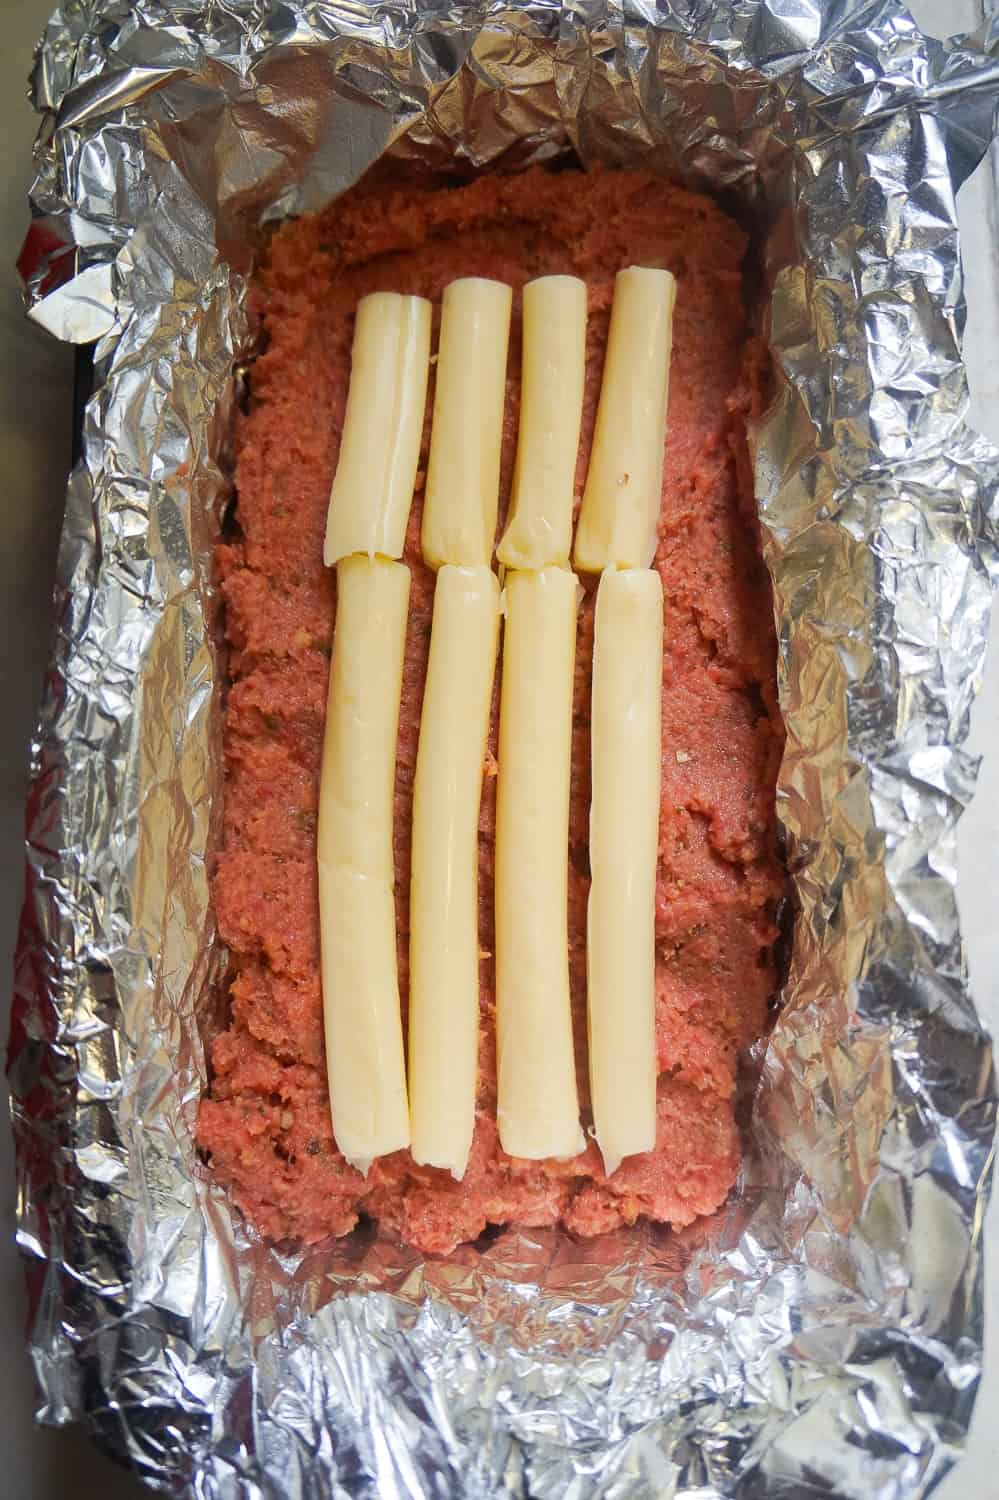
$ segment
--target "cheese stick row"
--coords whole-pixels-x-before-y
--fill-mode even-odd
[[[409,1145],[416,1161],[464,1175],[474,1131],[479,1010],[478,816],[501,609],[505,614],[495,864],[498,1129],[504,1151],[524,1158],[571,1157],[582,1150],[568,974],[567,859],[575,640],[579,586],[568,566],[586,363],[586,287],[575,278],[555,275],[524,288],[521,415],[509,521],[496,553],[508,571],[502,596],[491,563],[498,504],[511,288],[477,277],[452,283],[444,292],[421,546],[437,577],[413,799],[408,1100],[396,972],[392,845],[394,767],[409,579],[402,552],[422,434],[430,349],[430,305],[423,299],[379,292],[359,303],[350,387],[324,554],[338,569],[338,606],[320,797],[319,866],[324,1009],[333,1128],[342,1153],[363,1171],[380,1155]],[[601,574],[595,618],[590,906],[588,920],[588,1027],[594,1131],[609,1173],[625,1155],[651,1149],[655,1139],[654,909],[659,793],[662,592],[652,571],[661,484],[674,283],[668,272],[632,268],[618,275],[590,465],[576,535],[576,565]]]
[[[649,566],[654,555],[661,488],[676,280],[667,270],[632,267],[618,272],[589,468],[576,530],[574,562],[581,572]],[[426,298],[374,292],[358,303],[350,385],[338,464],[331,492],[324,556],[329,566],[352,554],[401,558],[417,468],[426,400],[432,313]],[[512,288],[483,278],[463,278],[444,291],[432,427],[421,536],[423,556],[430,565],[490,566],[496,525]],[[503,566],[532,571],[569,564],[575,477],[585,377],[586,286],[571,276],[549,276],[524,287],[521,414],[509,520],[495,553]]]
[[[586,284],[574,277],[552,276],[531,283],[524,290],[521,410],[509,521],[497,554],[510,570],[506,573],[495,858],[497,1123],[501,1147],[509,1154],[526,1159],[571,1158],[583,1149],[571,1011],[567,924],[570,775],[578,581],[569,567],[575,475],[585,378],[587,307]]]
[[[447,1169],[459,1180],[466,1170],[475,1124],[479,1019],[478,820],[499,631],[500,589],[491,562],[496,529],[512,288],[481,277],[451,282],[444,294],[421,541],[424,560],[437,571],[428,664],[414,786],[410,910],[409,1035],[413,1158],[419,1164]]]
[[[322,989],[329,1093],[334,1136],[344,1157],[365,1175],[374,1159],[410,1145],[411,1134],[397,967],[393,832],[396,753],[410,584],[410,571],[401,561],[422,437],[430,354],[431,306],[425,298],[380,292],[360,300],[356,314],[351,377],[338,462],[331,492],[323,559],[337,568],[337,605],[321,771],[317,843]]]

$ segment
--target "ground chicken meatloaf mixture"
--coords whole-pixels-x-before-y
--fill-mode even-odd
[[[219,926],[230,953],[228,1026],[211,1043],[211,1090],[200,1106],[199,1138],[216,1175],[259,1231],[272,1239],[311,1242],[348,1232],[365,1215],[424,1252],[445,1253],[494,1224],[555,1225],[587,1237],[647,1217],[679,1227],[718,1207],[735,1179],[741,1154],[734,1105],[740,1053],[763,1031],[775,982],[776,918],[785,883],[775,839],[774,788],[784,736],[777,707],[771,596],[760,553],[745,425],[759,401],[766,365],[764,348],[747,334],[743,231],[712,201],[642,173],[537,170],[446,187],[361,187],[319,215],[291,222],[274,234],[252,293],[264,332],[237,434],[237,537],[217,550],[231,654],[225,725],[224,835],[213,886]],[[375,1162],[366,1180],[340,1157],[332,1135],[323,1056],[315,834],[321,745],[335,608],[335,574],[322,563],[324,529],[349,380],[354,311],[359,297],[378,289],[421,294],[439,304],[445,284],[460,276],[487,276],[515,287],[499,505],[502,527],[516,444],[520,368],[519,287],[540,274],[567,273],[586,279],[589,291],[588,367],[577,485],[581,492],[593,429],[615,272],[630,264],[669,267],[678,283],[657,566],[666,592],[657,924],[658,1135],[654,1152],[626,1159],[608,1179],[594,1143],[575,1160],[530,1163],[510,1158],[499,1148],[495,1119],[493,900],[496,692],[480,819],[481,1030],[477,1122],[468,1171],[460,1183],[401,1152]],[[410,809],[434,581],[420,554],[421,493],[433,386],[405,555],[412,581],[397,767],[395,840],[399,971],[406,1020]],[[591,580],[580,613],[575,694],[569,870],[569,925],[578,1079],[586,1124],[585,925],[588,888],[589,708],[594,592]]]

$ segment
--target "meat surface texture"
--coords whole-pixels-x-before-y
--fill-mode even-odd
[[[211,1043],[212,1086],[200,1105],[198,1135],[218,1179],[265,1237],[309,1243],[348,1232],[366,1215],[423,1252],[446,1253],[492,1224],[563,1225],[578,1236],[602,1233],[645,1216],[681,1228],[721,1204],[736,1177],[741,1153],[734,1106],[740,1055],[765,1028],[774,984],[776,921],[785,879],[776,846],[774,799],[783,732],[777,706],[771,590],[761,559],[746,434],[746,420],[760,407],[767,368],[765,348],[749,335],[743,270],[745,235],[711,200],[641,173],[534,170],[518,176],[488,176],[461,187],[360,187],[321,214],[291,222],[274,233],[252,291],[264,335],[236,436],[237,537],[217,549],[231,667],[225,714],[224,833],[213,884],[219,928],[230,953],[228,1025]],[[495,1124],[493,849],[497,686],[480,818],[481,1020],[477,1123],[469,1167],[462,1183],[400,1152],[376,1162],[365,1180],[338,1155],[331,1130],[323,1054],[315,843],[319,767],[335,603],[334,574],[322,566],[323,535],[348,387],[354,308],[365,293],[389,289],[439,300],[450,279],[477,274],[509,282],[515,289],[501,479],[501,527],[513,471],[520,383],[519,288],[537,275],[566,272],[586,279],[589,304],[586,391],[576,489],[581,492],[593,429],[615,272],[628,264],[668,267],[678,280],[665,467],[655,563],[665,589],[661,806],[656,922],[658,1129],[656,1147],[605,1177],[595,1144],[571,1162],[524,1163],[500,1151]],[[412,586],[397,766],[395,840],[400,983],[406,1007],[410,811],[434,585],[418,549],[428,424],[406,547]],[[570,963],[580,1093],[588,1110],[585,1008],[585,920],[588,888],[589,706],[594,586],[590,580],[580,612],[575,690],[569,866]]]

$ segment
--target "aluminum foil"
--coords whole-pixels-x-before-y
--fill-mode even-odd
[[[976,765],[962,747],[981,670],[996,553],[998,453],[967,429],[955,191],[989,143],[999,86],[996,33],[935,45],[887,0],[488,0],[477,6],[403,0],[67,0],[48,26],[33,76],[42,125],[24,270],[34,317],[65,339],[96,342],[96,379],[62,533],[52,663],[37,737],[10,1071],[20,1176],[19,1230],[32,1296],[31,1345],[47,1422],[79,1420],[163,1492],[208,1500],[367,1496],[697,1497],[909,1497],[927,1494],[960,1452],[980,1374],[981,1232],[996,1100],[989,1046],[967,992],[955,903],[955,823],[972,792]],[[219,665],[209,555],[224,504],[233,369],[251,346],[244,282],[267,222],[327,202],[383,156],[461,174],[553,158],[571,147],[586,162],[640,163],[725,193],[755,223],[769,285],[779,396],[754,437],[758,492],[778,617],[780,692],[789,735],[778,799],[797,896],[792,958],[778,1025],[761,1055],[750,1152],[738,1190],[711,1223],[679,1237],[648,1228],[582,1244],[556,1233],[510,1233],[433,1262],[369,1233],[307,1254],[283,1254],[250,1236],[197,1158],[192,1127],[206,1072],[200,1024],[216,1001],[221,966],[205,874],[217,826]]]

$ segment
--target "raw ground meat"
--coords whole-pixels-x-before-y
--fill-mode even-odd
[[[745,235],[712,201],[640,173],[535,170],[454,188],[361,187],[321,214],[290,223],[276,232],[252,293],[265,333],[237,437],[238,540],[218,548],[232,671],[226,710],[224,836],[213,887],[220,929],[231,954],[229,1023],[212,1045],[213,1083],[199,1110],[199,1138],[217,1177],[264,1236],[310,1242],[349,1231],[363,1213],[425,1252],[444,1253],[493,1224],[562,1225],[581,1236],[599,1233],[646,1216],[680,1227],[720,1205],[736,1176],[740,1152],[734,1105],[739,1057],[764,1028],[774,983],[775,918],[785,882],[775,842],[774,787],[784,736],[777,708],[770,587],[760,557],[744,422],[760,402],[767,355],[748,335],[743,276]],[[504,1155],[496,1135],[492,883],[495,792],[495,703],[480,822],[481,1041],[477,1125],[468,1171],[461,1184],[399,1152],[374,1164],[366,1182],[340,1157],[332,1137],[323,1064],[315,846],[318,774],[335,600],[334,576],[321,562],[324,527],[348,384],[354,308],[361,295],[385,288],[439,299],[447,281],[481,274],[520,286],[538,274],[572,273],[589,287],[588,371],[577,489],[581,489],[592,435],[615,271],[632,263],[670,268],[678,279],[667,445],[656,564],[665,588],[662,798],[657,904],[658,1137],[654,1152],[628,1159],[607,1179],[594,1145],[573,1162],[526,1163]],[[400,979],[406,1004],[410,804],[434,584],[419,552],[421,466],[405,555],[413,574],[396,785],[396,857]],[[585,1039],[585,912],[588,888],[589,704],[593,611],[592,585],[581,608],[576,676],[569,870],[569,923],[579,1086],[588,1109]],[[502,468],[501,525],[513,465],[519,398],[519,297],[515,296]]]

